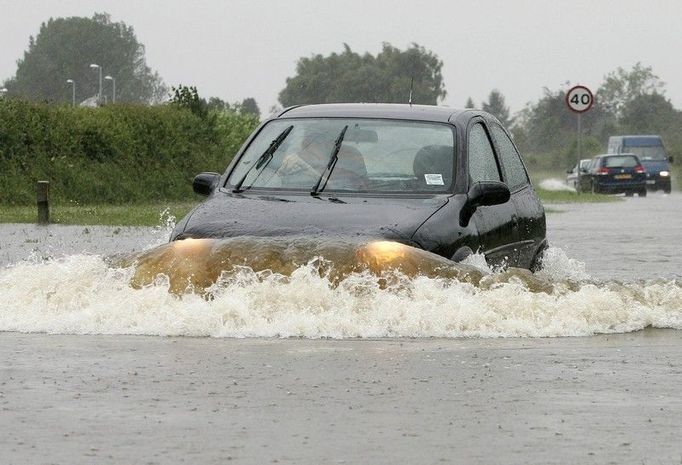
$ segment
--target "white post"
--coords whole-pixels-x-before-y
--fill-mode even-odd
[[[75,91],[75,81],[72,79],[67,79],[66,83],[71,84],[72,90],[72,106],[75,106],[76,104]]]
[[[116,82],[115,78],[109,75],[108,75],[104,77],[105,80],[109,80],[112,81],[112,103],[115,103],[116,101]]]

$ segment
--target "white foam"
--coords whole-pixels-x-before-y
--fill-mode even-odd
[[[559,191],[576,192],[575,188],[566,184],[565,182],[559,179],[553,178],[543,180],[539,183],[539,187],[544,190],[551,191]]]
[[[134,270],[111,268],[101,257],[80,255],[39,263],[20,263],[0,271],[0,331],[42,332],[76,334],[130,334],[232,337],[305,337],[309,338],[388,337],[520,337],[571,336],[634,331],[648,326],[682,329],[682,286],[674,281],[631,284],[591,283],[556,285],[553,293],[531,292],[517,278],[485,288],[452,280],[399,277],[392,286],[383,289],[372,274],[352,274],[335,287],[312,264],[300,267],[289,277],[271,273],[255,273],[247,268],[223,277],[211,290],[212,300],[191,294],[178,298],[168,293],[168,282],[160,277],[154,285],[135,290],[128,285]],[[559,251],[550,249],[546,273],[553,278],[585,279],[584,270],[562,271],[562,266],[577,266]]]
[[[585,264],[575,259],[570,258],[562,249],[555,247],[549,247],[544,254],[542,262],[542,268],[537,274],[542,277],[554,282],[567,280],[570,281],[588,281],[591,277],[586,271]]]
[[[487,262],[484,254],[480,253],[475,253],[477,254],[472,254],[466,257],[461,263],[472,266],[480,271],[485,274],[494,273],[490,266]]]

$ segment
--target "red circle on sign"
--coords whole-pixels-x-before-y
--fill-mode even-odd
[[[594,103],[594,96],[589,88],[581,85],[577,85],[567,90],[565,98],[565,102],[569,109],[574,112],[579,113],[583,113],[589,111],[592,107]],[[588,95],[589,93],[590,101],[586,108],[582,109],[577,109],[573,107],[569,99],[574,92],[579,90],[584,90]]]

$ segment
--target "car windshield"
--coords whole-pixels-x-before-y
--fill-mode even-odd
[[[655,146],[627,146],[627,152],[632,153],[639,156],[640,159],[645,160],[653,160],[662,161],[666,159],[666,155],[663,147],[659,145]]]
[[[455,141],[453,129],[447,124],[396,120],[326,118],[278,119],[268,123],[251,143],[230,175],[228,186],[235,187],[241,182],[240,190],[257,189],[312,191],[318,185],[317,191],[397,193],[441,193],[450,191],[453,182],[455,161]],[[336,151],[338,159],[329,164]]]

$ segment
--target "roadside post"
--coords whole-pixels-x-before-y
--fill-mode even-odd
[[[581,138],[582,134],[581,121],[581,115],[591,109],[594,103],[594,96],[590,89],[581,85],[576,85],[568,90],[565,98],[566,104],[570,110],[577,114],[577,185],[579,189],[581,185],[581,178],[580,161],[582,158],[582,143]]]
[[[49,224],[49,181],[37,181],[37,196],[38,218],[38,223],[44,225]]]

